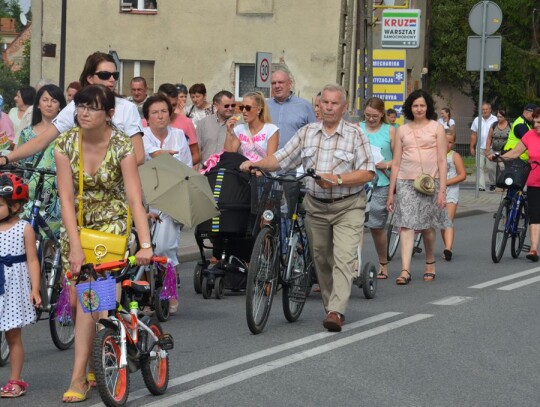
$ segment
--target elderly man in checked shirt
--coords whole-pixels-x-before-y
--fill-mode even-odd
[[[317,180],[308,177],[307,186],[308,192],[304,201],[306,213],[306,226],[310,242],[326,315],[322,325],[330,331],[341,331],[354,277],[354,266],[364,222],[364,212],[366,205],[366,196],[363,185],[373,179],[375,168],[368,139],[358,127],[344,121],[343,116],[346,111],[346,93],[344,88],[338,85],[332,84],[324,86],[320,102],[322,121],[317,123],[311,123],[298,130],[287,144],[275,153],[255,163],[248,161],[241,164],[242,171],[249,171],[251,166],[257,166],[269,171],[293,169],[302,164],[305,169],[313,168],[321,178]]]

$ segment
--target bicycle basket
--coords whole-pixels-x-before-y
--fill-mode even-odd
[[[251,180],[251,213],[254,215],[261,215],[265,210],[269,209],[274,211],[275,216],[279,216],[280,212],[280,208],[283,191],[283,187],[279,182],[267,179],[263,176],[253,176]]]
[[[101,279],[94,281],[76,284],[77,294],[83,310],[86,313],[101,311],[107,311],[116,308],[116,280],[112,277]]]
[[[504,170],[500,170],[499,165],[496,166],[496,186],[500,188],[506,188],[523,189],[525,185],[531,168],[530,164],[518,158],[519,159],[504,160]]]

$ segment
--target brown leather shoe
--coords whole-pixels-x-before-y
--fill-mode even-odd
[[[344,318],[341,314],[337,312],[332,311],[327,314],[327,316],[323,322],[323,325],[328,331],[333,332],[340,332],[343,324]]]

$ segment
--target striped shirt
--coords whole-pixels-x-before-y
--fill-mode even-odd
[[[296,169],[301,163],[304,169],[314,168],[317,173],[343,174],[358,170],[375,171],[375,167],[369,141],[360,128],[343,120],[342,119],[333,134],[326,134],[322,122],[310,123],[298,130],[287,144],[274,154],[283,170]],[[362,190],[363,185],[349,186],[335,186],[330,189],[324,189],[318,186],[313,178],[308,177],[306,185],[309,192],[312,196],[322,199],[333,199],[358,193]]]

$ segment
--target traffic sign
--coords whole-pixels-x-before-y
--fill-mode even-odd
[[[272,57],[272,53],[260,52],[256,52],[256,87],[263,88],[271,88],[271,75]]]
[[[501,63],[501,58],[502,36],[491,36],[485,37],[486,41],[485,46],[485,50],[484,71],[500,71]],[[468,36],[467,49],[466,71],[480,71],[481,67],[481,61],[482,53],[481,46],[482,36]]]
[[[486,9],[485,31],[485,35],[490,35],[496,32],[502,24],[502,12],[499,6],[495,3],[491,1],[483,1],[476,4],[470,12],[469,17],[469,24],[473,32],[478,35],[482,35],[482,31],[484,16],[484,5]]]

